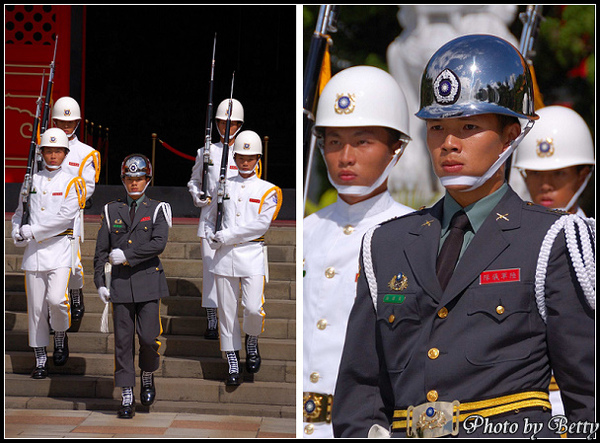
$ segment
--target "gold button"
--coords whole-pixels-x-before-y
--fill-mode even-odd
[[[319,380],[320,376],[318,372],[315,372],[311,373],[309,378],[312,383],[317,383]]]
[[[395,319],[395,317],[392,313],[388,318],[389,323],[393,323]]]
[[[435,390],[430,390],[427,394],[426,396],[428,401],[431,402],[437,401],[438,397],[438,392]]]
[[[439,318],[445,319],[448,315],[448,309],[445,307],[444,307],[440,309],[437,314]]]
[[[353,233],[355,229],[352,225],[346,225],[345,227],[344,225],[343,232],[344,234],[349,235]]]
[[[326,329],[327,325],[327,321],[326,319],[322,319],[317,322],[317,327],[319,330],[323,330]]]
[[[501,305],[500,305],[496,307],[496,310],[497,314],[501,315],[502,314],[505,312],[505,308]]]
[[[47,194],[47,191],[43,191],[43,195]]]
[[[335,268],[333,267],[328,267],[325,271],[325,276],[328,278],[333,278],[335,274]]]
[[[428,357],[433,360],[438,358],[438,357],[440,353],[439,349],[435,348],[431,348],[428,352]]]
[[[132,240],[128,240],[128,243],[131,244],[132,242]]]
[[[314,425],[312,424],[307,424],[304,429],[304,433],[308,435],[312,434],[314,431]]]
[[[45,209],[45,207],[43,207],[42,206],[41,211],[44,211]]]
[[[240,213],[236,213],[236,216],[240,217],[238,216],[242,215]]]
[[[157,271],[161,270],[157,267],[154,269]]]

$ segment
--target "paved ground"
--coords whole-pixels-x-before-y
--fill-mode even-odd
[[[9,409],[5,409],[5,419],[4,438],[166,438],[295,438],[295,419],[290,419],[190,414],[191,413],[137,412],[134,418],[129,420],[117,419],[115,411]]]

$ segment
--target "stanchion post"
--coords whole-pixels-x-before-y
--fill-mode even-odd
[[[154,178],[156,174],[155,154],[155,147],[156,143],[157,135],[156,133],[152,133],[152,159],[151,164],[152,162],[153,172],[151,182],[151,186],[154,186]]]
[[[265,180],[267,179],[267,172],[268,148],[269,136],[264,136],[264,159],[263,164],[262,179]]]

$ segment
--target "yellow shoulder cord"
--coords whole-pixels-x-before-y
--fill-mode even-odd
[[[95,182],[97,183],[99,179],[101,164],[100,159],[100,155],[99,151],[95,150],[91,152],[82,160],[78,173],[79,176],[82,176],[83,169],[89,157],[92,156],[94,157],[93,162],[95,170]]]
[[[86,189],[85,182],[82,177],[79,176],[72,179],[67,186],[67,189],[65,199],[68,195],[72,186],[74,186],[78,199],[78,203],[79,207],[83,209],[85,207],[87,190]]]
[[[277,204],[275,212],[273,216],[272,221],[276,219],[282,204],[282,192],[280,188],[276,186],[275,186],[271,188],[262,196],[258,212],[260,214],[263,204],[266,198],[273,190],[276,192],[277,198]]]
[[[262,164],[261,159],[259,159],[255,168],[256,174],[258,178],[261,178],[262,174]]]

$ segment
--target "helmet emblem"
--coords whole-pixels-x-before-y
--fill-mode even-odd
[[[137,170],[137,164],[133,163],[129,165],[129,171],[133,173],[135,173]]]
[[[553,139],[549,138],[545,138],[547,139],[542,139],[537,141],[536,152],[538,156],[543,158],[552,156],[554,153],[554,148]]]
[[[71,114],[71,113],[70,109],[65,109],[64,112],[64,116],[70,116]]]
[[[52,143],[56,143],[57,141],[56,137],[55,136],[51,136],[49,141]]]
[[[244,143],[243,148],[243,149],[248,150],[250,149],[250,144],[248,143]]]
[[[435,98],[438,103],[444,105],[452,104],[456,102],[460,94],[460,83],[458,77],[450,69],[444,69],[437,77],[433,85]]]
[[[355,108],[355,94],[337,94],[336,101],[334,105],[335,112],[338,114],[349,114],[353,112]]]

